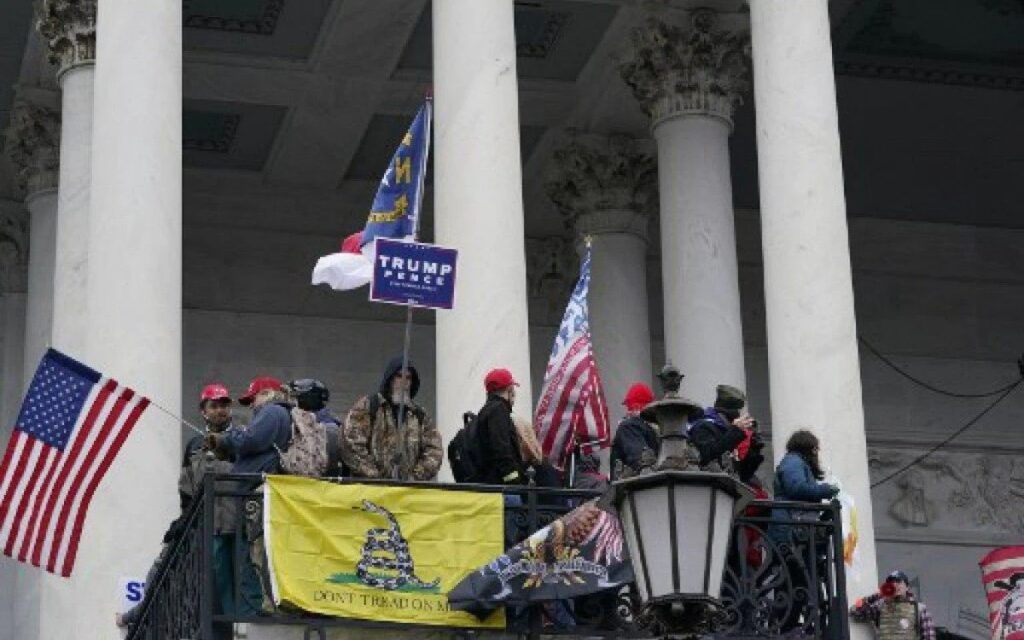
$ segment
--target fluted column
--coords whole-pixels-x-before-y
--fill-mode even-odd
[[[17,187],[24,195],[26,207],[30,215],[26,309],[23,369],[19,387],[24,390],[45,350],[51,343],[51,332],[53,309],[53,280],[55,253],[57,182],[59,159],[60,117],[56,109],[22,98],[17,98],[12,109],[11,121],[6,133],[5,149],[17,171]]]
[[[635,381],[650,382],[652,369],[646,263],[650,211],[656,206],[655,167],[652,157],[638,149],[634,141],[626,137],[577,136],[569,144],[555,152],[553,165],[547,176],[547,193],[581,241],[590,240],[592,257],[589,302],[591,329],[596,358],[600,369],[613,425],[623,416],[623,408],[619,402],[629,384]]]
[[[437,422],[447,442],[460,426],[463,411],[478,409],[484,400],[483,377],[491,367],[508,367],[520,383],[515,412],[531,416],[530,356],[523,207],[513,0],[434,0],[433,5],[433,63],[435,103],[434,156],[435,239],[438,244],[459,249],[458,287],[454,310],[436,313]]]
[[[748,86],[748,39],[717,27],[717,14],[707,8],[691,11],[692,27],[686,29],[652,20],[634,32],[634,57],[622,65],[621,74],[650,118],[658,154],[666,358],[684,370],[683,392],[703,403],[712,402],[716,385],[723,383],[745,388],[745,370],[728,142],[732,129],[733,109]]]
[[[181,368],[182,198],[182,5],[180,0],[102,0],[98,6],[87,265],[88,293],[84,357],[90,365],[136,389],[157,404],[171,409],[180,407]],[[40,599],[40,637],[66,637],[69,628],[97,637],[113,637],[111,606],[119,577],[143,574],[151,563],[167,525],[177,513],[176,481],[179,464],[180,426],[153,407],[143,415],[97,490],[82,534],[80,552],[71,579],[44,577]]]
[[[56,228],[56,255],[54,268],[52,344],[70,354],[82,357],[85,346],[85,323],[81,320],[86,312],[89,211],[91,173],[96,15],[97,0],[44,0],[38,5],[37,27],[49,48],[51,62],[58,66],[57,79],[62,91],[61,156]]]
[[[857,503],[859,571],[846,571],[849,601],[873,592],[877,585],[876,562],[854,304],[827,0],[787,0],[781,3],[756,0],[750,4],[753,45],[766,319],[774,452],[780,458],[787,438],[797,428],[812,427],[821,440],[822,456]],[[861,639],[871,636],[867,625],[851,625],[851,634]]]

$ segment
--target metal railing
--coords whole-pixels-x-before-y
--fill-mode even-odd
[[[305,637],[326,640],[329,627],[365,627],[413,629],[418,625],[383,623],[323,616],[275,606],[269,597],[269,577],[262,561],[262,499],[259,476],[229,474],[205,477],[203,490],[183,516],[180,536],[171,543],[146,589],[136,625],[129,630],[128,640],[231,639],[233,623],[293,625],[305,628]],[[722,606],[715,635],[724,638],[762,638],[788,636],[826,640],[849,640],[839,503],[825,504],[755,502],[735,520],[721,595]],[[596,637],[651,637],[647,615],[630,586],[616,591],[601,593],[557,605],[539,604],[508,612],[507,631],[534,640],[542,634]],[[505,506],[505,546],[511,546],[597,494],[583,490],[338,479],[334,481],[520,495],[520,505]],[[215,509],[226,504],[238,514],[233,531],[215,531]],[[467,630],[451,628],[453,636],[467,637]],[[436,632],[444,628],[423,626]]]

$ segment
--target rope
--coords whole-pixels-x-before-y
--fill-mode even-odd
[[[898,366],[860,335],[858,335],[859,342],[880,360],[906,379],[922,387],[938,394],[956,398],[975,399],[992,397],[1003,393],[1016,387],[1024,376],[1024,371],[1021,372],[1021,376],[1013,382],[994,390],[981,393],[962,393],[949,391],[936,387],[913,376]]]
[[[885,483],[918,464],[936,452],[976,423],[1013,392],[1018,387],[1024,382],[1024,377],[1003,390],[1002,394],[964,425],[949,436],[934,446],[926,452],[920,455],[902,467],[870,485],[872,489]]]
[[[925,460],[964,432],[992,410],[1024,382],[1024,355],[1017,362],[1019,373],[1018,378],[1013,382],[992,391],[981,393],[963,393],[947,391],[925,382],[907,372],[894,363],[864,338],[858,334],[858,340],[868,350],[880,360],[906,379],[924,388],[941,395],[955,398],[972,399],[998,397],[959,429],[924,453],[890,474],[870,485],[872,489],[885,483]]]

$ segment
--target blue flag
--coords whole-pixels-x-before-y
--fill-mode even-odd
[[[420,110],[398,147],[382,179],[361,238],[361,247],[373,242],[376,237],[401,239],[415,236],[417,229],[417,221],[420,213],[429,147],[432,106],[429,99]]]

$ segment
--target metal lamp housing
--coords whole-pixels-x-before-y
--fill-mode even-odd
[[[734,517],[753,497],[751,490],[728,474],[697,471],[662,470],[615,482],[615,501],[618,508],[642,601],[648,604],[718,601],[720,593]]]

